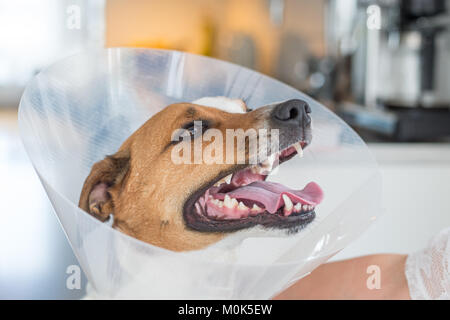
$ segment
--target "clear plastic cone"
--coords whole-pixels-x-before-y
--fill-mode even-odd
[[[382,213],[380,173],[376,163],[365,144],[357,134],[332,112],[306,95],[276,80],[239,66],[206,57],[172,51],[115,48],[85,53],[68,58],[39,73],[28,85],[20,103],[19,122],[22,139],[29,156],[45,188],[74,251],[90,283],[92,295],[101,298],[208,299],[265,299],[270,298],[326,261],[362,233]],[[324,191],[324,200],[316,209],[316,218],[304,230],[288,237],[248,237],[231,250],[213,246],[198,251],[174,252],[145,243],[113,229],[110,224],[101,222],[77,207],[83,183],[94,163],[115,152],[124,141],[152,115],[174,102],[189,102],[207,96],[221,96],[244,99],[251,109],[296,97],[307,101],[312,109],[312,144],[305,149],[303,158],[296,157],[282,165],[271,179],[301,190],[310,181],[316,181]]]

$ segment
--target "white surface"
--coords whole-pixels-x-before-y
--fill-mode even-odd
[[[385,213],[363,235],[335,256],[332,260],[338,260],[358,256],[376,253],[411,253],[425,247],[428,241],[441,230],[450,226],[450,144],[369,144],[370,148],[379,162],[383,176],[383,193]]]

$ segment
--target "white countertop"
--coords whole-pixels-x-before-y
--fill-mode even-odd
[[[439,165],[450,166],[450,143],[369,143],[369,147],[372,152],[381,166],[388,165],[421,165],[425,166],[434,165]]]
[[[333,260],[337,260],[355,256],[376,253],[409,253],[423,248],[431,237],[444,228],[450,226],[450,144],[393,144],[377,143],[368,145],[379,163],[383,178],[383,193],[385,212],[363,235],[333,258]]]

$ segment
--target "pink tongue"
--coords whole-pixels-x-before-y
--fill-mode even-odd
[[[223,200],[226,194],[233,198],[240,200],[245,199],[258,202],[264,205],[266,210],[271,213],[275,213],[280,207],[284,205],[284,201],[282,199],[282,195],[285,194],[289,197],[294,204],[299,202],[303,204],[316,206],[323,200],[323,192],[319,185],[314,182],[309,182],[303,190],[293,190],[279,183],[263,181],[257,181],[247,185],[236,189],[227,193],[217,193],[213,195],[214,198]]]

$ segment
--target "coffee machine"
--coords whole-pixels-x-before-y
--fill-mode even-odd
[[[450,17],[447,0],[337,0],[328,2],[327,13],[329,23],[327,40],[330,51],[338,60],[347,61],[339,71],[347,76],[348,86],[344,88],[340,87],[345,93],[340,92],[339,96],[344,97],[337,108],[344,119],[357,128],[376,133],[397,141],[420,141],[433,140],[450,135]],[[346,27],[342,25],[342,21],[346,21]]]

